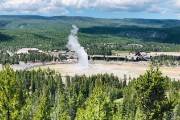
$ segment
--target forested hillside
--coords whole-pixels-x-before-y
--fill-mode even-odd
[[[80,43],[87,49],[89,54],[111,54],[111,50],[123,50],[132,51],[132,48],[127,47],[128,44],[140,44],[144,47],[139,49],[146,51],[180,51],[180,20],[157,20],[135,19],[105,19],[85,17],[78,17],[56,16],[52,17],[34,16],[0,16],[0,49],[7,49],[11,51],[15,51],[20,48],[25,47],[36,47],[43,50],[67,50],[66,46],[67,42],[67,38],[70,32],[71,26],[73,23],[79,27],[79,31],[78,35]],[[109,46],[108,43],[113,43],[113,46]],[[97,48],[98,45],[98,50],[93,48]]]
[[[0,73],[0,114],[0,119],[5,119],[9,120],[13,119],[24,120],[48,120],[52,119],[57,120],[105,120],[103,119],[112,120],[172,120],[170,119],[179,120],[180,118],[180,93],[180,82],[171,80],[163,75],[157,68],[150,68],[144,75],[140,76],[136,79],[132,79],[128,83],[126,76],[122,80],[112,74],[111,75],[105,74],[94,75],[89,77],[83,76],[77,76],[72,77],[68,76],[64,77],[58,73],[49,69],[45,70],[29,71],[24,70],[18,71],[14,71],[7,64]]]
[[[180,52],[180,20],[157,20],[135,19],[105,19],[86,17],[78,17],[56,16],[52,17],[34,16],[0,16],[0,63],[4,65],[0,73],[0,120],[86,120],[173,120],[180,120],[180,81],[173,80],[163,75],[159,69],[151,66],[144,75],[134,78],[125,76],[121,79],[111,74],[102,74],[87,76],[83,75],[67,76],[63,76],[58,72],[49,69],[45,70],[18,70],[14,71],[7,63],[14,64],[18,64],[23,61],[24,63],[45,62],[55,61],[63,59],[62,56],[52,56],[51,51],[67,50],[66,44],[67,44],[72,24],[74,24],[79,28],[78,39],[81,45],[84,46],[89,55],[111,55],[113,51],[124,51],[133,52],[138,50],[142,50],[147,52],[152,51],[160,51]],[[15,53],[19,49],[25,47],[34,48],[34,47],[44,51],[41,53],[19,54],[10,55],[9,52]],[[164,62],[168,64],[168,59],[174,62],[175,58],[173,57],[160,56],[151,60],[153,66],[164,64]],[[132,44],[141,46],[143,47],[133,47]]]

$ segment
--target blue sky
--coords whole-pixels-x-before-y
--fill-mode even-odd
[[[92,10],[76,11],[78,12],[71,10],[73,11],[69,10],[69,14],[66,15],[69,16],[86,16],[100,18],[121,18],[119,19],[126,18],[138,18],[153,19],[180,19],[180,17],[177,15],[171,12],[163,14],[161,13],[150,13],[142,11],[143,12],[130,12],[126,11],[112,12],[103,11],[98,9],[94,9],[96,10]]]
[[[136,18],[157,19],[180,19],[180,0],[1,0],[0,7],[0,14],[3,15],[33,15],[54,16],[58,16],[62,15],[71,16],[86,16],[100,18]]]

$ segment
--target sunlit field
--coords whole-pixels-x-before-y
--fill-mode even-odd
[[[102,74],[107,73],[111,74],[111,73],[121,78],[123,78],[125,74],[127,77],[136,78],[146,72],[146,70],[150,67],[149,63],[145,62],[120,62],[116,63],[106,62],[96,62],[89,65],[89,68],[79,68],[77,64],[61,64],[44,66],[39,67],[42,69],[46,69],[49,68],[56,71],[61,73],[61,75],[66,76],[64,75],[74,76],[75,74],[80,75],[85,75],[89,76],[93,74]],[[164,67],[160,67],[161,72],[162,70],[163,75],[177,80],[180,79],[180,67],[168,67],[162,66]],[[32,69],[36,70],[40,68],[38,67],[34,67],[36,68],[32,68],[31,71]]]

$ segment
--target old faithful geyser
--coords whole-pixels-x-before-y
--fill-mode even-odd
[[[69,50],[74,51],[75,51],[76,54],[77,52],[78,58],[78,63],[79,67],[86,68],[88,67],[88,56],[85,50],[84,51],[84,47],[83,47],[79,44],[77,35],[78,29],[75,25],[72,25],[72,29],[70,34],[68,38],[68,42],[67,46]]]

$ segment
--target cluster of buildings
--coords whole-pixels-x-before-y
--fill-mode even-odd
[[[104,60],[113,61],[111,60],[116,61],[122,61],[126,60],[131,61],[138,61],[143,60],[141,61],[146,61],[150,60],[150,56],[149,56],[144,52],[140,51],[138,52],[134,55],[123,56],[117,55],[91,55],[90,54],[89,59],[96,60]],[[54,52],[50,52],[47,54],[51,54],[51,55],[61,59],[61,61],[70,63],[74,63],[78,61],[78,57],[77,53],[76,53],[73,51],[52,51]],[[15,53],[20,54],[38,53],[42,53],[42,50],[40,50],[37,48],[23,48],[19,50]]]
[[[78,57],[77,53],[76,53],[73,51],[52,51],[54,52],[50,52],[50,54],[61,59],[61,61],[70,63],[74,63],[78,62]]]
[[[150,60],[150,56],[146,53],[141,51],[139,51],[135,54],[123,55],[92,55],[91,54],[90,59],[95,60],[101,60],[116,61],[149,61]]]
[[[89,59],[92,60],[99,60],[116,61],[148,61],[152,58],[150,57],[161,56],[162,54],[162,53],[160,54],[161,53],[157,54],[159,53],[154,54],[154,53],[152,54],[150,53],[146,54],[148,53],[141,51],[139,51],[134,54],[124,55],[89,55]],[[54,52],[49,51],[49,52],[46,53],[48,54],[52,54],[50,55],[57,57],[58,59],[59,57],[61,61],[68,63],[74,63],[78,62],[78,57],[77,53],[76,53],[73,51],[52,51]],[[37,49],[39,48],[23,48],[19,50],[15,53],[18,54],[22,54],[37,53],[41,53],[44,51]],[[129,46],[135,46],[142,47],[141,45],[137,44],[129,44]],[[179,58],[180,56],[180,54],[175,54],[174,56]],[[168,53],[163,53],[164,56],[164,54],[168,56],[169,55]],[[171,56],[172,54],[172,53],[170,54]]]
[[[78,55],[73,51],[52,51],[54,52],[49,51],[49,52],[46,53],[49,54],[55,57],[59,58],[64,62],[68,62],[69,63],[73,62],[73,63],[78,61]],[[38,49],[39,48],[23,48],[21,49],[20,49],[15,53],[19,55],[21,54],[25,54],[36,53],[43,53],[43,51]]]

